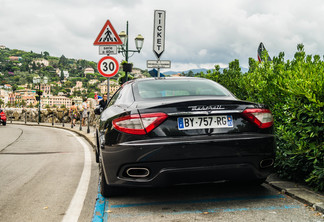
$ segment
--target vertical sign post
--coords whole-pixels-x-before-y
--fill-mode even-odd
[[[164,51],[165,47],[165,25],[166,11],[162,10],[155,10],[154,13],[154,21],[153,40],[153,50],[159,62],[161,56]],[[158,68],[158,77],[160,77],[160,68]]]

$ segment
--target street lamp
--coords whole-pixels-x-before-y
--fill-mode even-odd
[[[140,34],[135,38],[136,49],[137,47],[137,49],[139,53],[141,49],[142,49],[144,41],[144,37]]]
[[[120,46],[118,52],[123,54],[122,55],[125,57],[125,60],[128,64],[128,58],[134,55],[135,52],[141,53],[140,52],[143,46],[144,40],[143,36],[139,34],[135,39],[136,50],[129,50],[128,47],[128,22],[127,20],[126,27],[126,34],[123,30],[119,35],[119,36],[123,44]],[[128,80],[128,71],[125,71],[125,75],[126,79],[125,82],[129,81]],[[130,56],[128,56],[128,52],[132,52],[134,53]]]
[[[37,91],[39,104],[38,111],[38,124],[39,124],[41,120],[40,115],[41,99],[41,94],[42,96],[41,89],[41,78],[39,76],[33,77],[33,82],[34,84],[38,84],[38,93]],[[43,83],[47,84],[48,80],[49,79],[45,76],[43,79]]]

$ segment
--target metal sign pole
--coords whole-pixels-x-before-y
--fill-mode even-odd
[[[160,78],[160,66],[158,69],[158,78]],[[160,60],[160,59],[159,57],[158,60],[158,64]]]
[[[62,125],[64,128],[64,114],[65,114],[63,109],[62,114],[63,112],[62,117]]]
[[[109,95],[110,93],[109,94],[110,90],[110,85],[109,81],[110,83],[110,79],[108,76],[107,81],[107,101],[109,101]]]

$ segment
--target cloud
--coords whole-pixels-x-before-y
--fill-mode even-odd
[[[277,0],[271,1],[233,0],[222,2],[207,0],[198,3],[191,1],[179,0],[175,1],[169,0],[160,1],[142,0],[138,1],[128,0],[96,0],[92,1],[82,0],[32,0],[28,1],[22,0],[1,0],[0,15],[0,44],[8,47],[38,52],[46,51],[55,56],[65,55],[70,58],[82,58],[97,62],[102,57],[98,55],[98,47],[92,44],[108,18],[118,33],[126,28],[126,22],[129,21],[129,49],[135,49],[134,39],[139,33],[145,37],[144,46],[141,53],[136,53],[128,59],[137,67],[145,69],[146,60],[156,59],[153,50],[153,21],[154,9],[166,10],[165,50],[161,57],[162,60],[171,60],[173,68],[184,69],[188,67],[200,67],[204,64],[210,64],[212,69],[217,64],[226,64],[238,58],[242,66],[248,67],[248,57],[256,58],[257,45],[262,41],[272,57],[277,56],[280,52],[284,51],[287,59],[291,59],[296,51],[297,44],[304,42],[306,53],[323,55],[324,49],[323,37],[324,31],[321,27],[324,22],[324,3],[320,0],[315,0],[310,3],[305,0]],[[124,59],[121,55],[114,56],[120,61]]]

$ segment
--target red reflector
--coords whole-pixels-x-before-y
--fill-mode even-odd
[[[273,124],[273,117],[271,111],[268,109],[245,109],[242,114],[245,117],[250,121],[255,124],[260,128],[264,129],[265,128],[271,127]]]
[[[130,115],[118,118],[112,121],[113,123],[114,128],[122,132],[128,133],[131,134],[144,135],[148,133],[154,129],[162,123],[168,116],[167,114],[163,113],[150,113],[148,114],[140,114],[142,115],[136,114]]]

